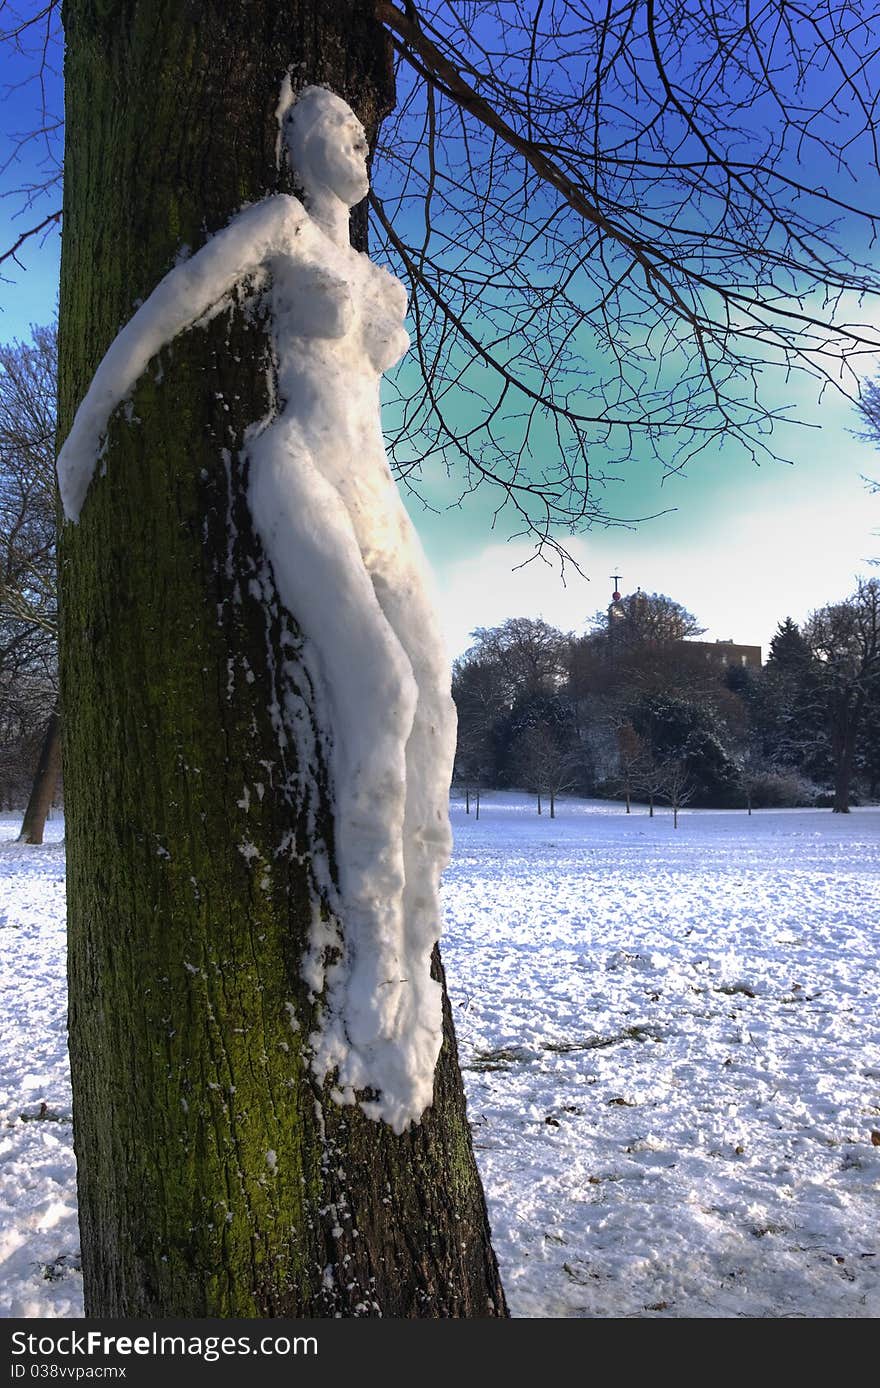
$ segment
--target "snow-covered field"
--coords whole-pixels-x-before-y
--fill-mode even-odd
[[[826,811],[685,812],[675,833],[669,813],[627,815],[609,803],[566,801],[553,822],[521,795],[493,795],[483,802],[480,823],[454,804],[455,856],[445,882],[446,959],[477,1151],[488,1194],[496,1247],[515,1316],[810,1316],[880,1316],[880,808],[835,817]],[[0,1150],[0,1314],[81,1315],[64,1004],[63,851],[57,840],[38,850],[13,844],[18,821],[0,820],[2,1083]]]
[[[79,1248],[66,1025],[66,952],[63,820],[54,817],[46,826],[46,844],[38,848],[15,844],[21,817],[0,815],[0,1134],[0,1316],[82,1316],[81,1280],[76,1270]]]

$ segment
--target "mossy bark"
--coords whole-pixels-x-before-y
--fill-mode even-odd
[[[298,660],[297,614],[283,612],[248,514],[243,435],[268,410],[271,354],[255,296],[243,285],[238,305],[164,349],[112,423],[103,472],[92,484],[79,525],[64,525],[60,545],[70,956],[70,1034],[86,1314],[105,1316],[495,1316],[506,1314],[468,1128],[449,1009],[432,1110],[403,1136],[333,1102],[309,1072],[307,1039],[317,1019],[299,968],[319,890],[315,862],[333,860],[333,828],[309,682]],[[292,63],[295,83],[324,82],[349,100],[372,136],[394,100],[388,50],[364,0],[241,4],[212,0],[67,0],[67,147],[60,348],[60,437],[105,349],[184,246],[197,247],[241,206],[277,190],[274,107],[283,74]]]

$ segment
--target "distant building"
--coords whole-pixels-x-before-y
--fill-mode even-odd
[[[708,662],[719,664],[724,667],[737,666],[756,668],[760,669],[762,665],[762,647],[742,644],[729,640],[717,640],[713,642],[687,640],[681,643],[688,648],[703,651]]]
[[[762,665],[762,650],[760,646],[736,643],[731,639],[711,642],[694,640],[684,636],[672,643],[688,650],[703,652],[707,662],[726,668],[733,666],[760,669]],[[611,602],[608,607],[608,634],[610,640],[615,641],[615,631],[623,627],[624,622],[635,612],[637,619],[640,612],[646,610],[651,600],[639,589],[628,598],[624,598],[619,588],[621,575],[615,574],[611,576],[614,584]],[[670,633],[664,638],[670,641]]]

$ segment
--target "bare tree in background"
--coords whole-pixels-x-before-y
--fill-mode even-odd
[[[0,246],[0,277],[24,268],[20,255],[33,243],[42,243],[61,225],[63,124],[61,86],[63,51],[60,0],[28,5],[27,0],[0,0],[0,50],[15,74],[0,89],[11,110],[31,111],[30,118],[8,132],[8,143],[0,152],[0,197],[14,216],[16,231],[11,243]]]
[[[548,799],[550,819],[556,818],[556,800],[559,795],[576,788],[583,761],[583,756],[579,745],[565,736],[565,729],[554,729],[543,722],[537,722],[525,727],[518,737],[514,752],[514,763],[525,787],[537,796],[537,814],[542,815],[542,796]]]
[[[60,767],[60,722],[57,704],[57,601],[54,455],[56,410],[57,347],[55,327],[36,327],[30,343],[14,342],[0,347],[0,679],[6,756],[19,760],[15,773],[7,766],[7,779],[17,798],[21,788],[23,759],[34,776],[20,837],[23,842],[40,844],[56,786]],[[34,775],[35,741],[40,748]]]
[[[567,679],[570,636],[539,618],[511,617],[495,628],[478,628],[471,632],[473,644],[457,664],[456,669],[463,674],[466,669],[475,670],[479,667],[493,671],[498,691],[509,703],[524,695],[552,694]]]
[[[654,817],[655,809],[655,802],[657,795],[663,793],[666,775],[664,766],[657,763],[646,749],[644,753],[637,763],[634,772],[634,783],[637,790],[647,801],[649,817]]]
[[[678,828],[678,812],[691,801],[694,793],[694,786],[685,761],[678,759],[670,759],[658,765],[659,774],[658,778],[659,792],[673,810],[674,830]]]
[[[631,800],[633,792],[638,788],[640,770],[646,756],[646,750],[643,742],[624,713],[613,709],[608,718],[609,725],[614,728],[616,739],[618,758],[618,771],[615,783],[624,797],[627,815],[631,813]]]
[[[862,437],[880,447],[880,377],[864,382],[858,408],[863,424]],[[863,479],[870,493],[874,495],[880,494],[880,481],[875,477],[864,477]],[[873,564],[880,564],[880,559],[873,558],[868,561]],[[873,534],[880,534],[876,529]]]
[[[858,358],[880,348],[873,311],[880,280],[870,249],[877,227],[877,106],[872,76],[880,51],[880,15],[863,0],[769,0],[757,7],[730,0],[634,0],[598,6],[567,0],[364,0],[390,34],[397,61],[398,108],[384,124],[374,159],[372,221],[395,270],[410,283],[417,361],[398,372],[392,439],[397,469],[416,490],[423,471],[432,498],[444,466],[452,476],[439,505],[484,488],[507,530],[533,535],[537,553],[564,549],[564,534],[611,518],[602,484],[621,475],[629,458],[653,458],[664,471],[680,469],[708,446],[725,445],[751,460],[772,455],[771,427],[790,413],[774,400],[781,382],[804,374],[857,396]],[[7,158],[6,189],[24,204],[20,243],[57,220],[57,127],[49,83],[42,81],[26,149],[42,141],[44,178],[16,179]],[[61,7],[49,0],[35,11],[5,5],[0,40],[29,54],[36,73],[52,73]]]

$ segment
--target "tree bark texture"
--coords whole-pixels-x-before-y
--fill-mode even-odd
[[[94,480],[79,525],[64,525],[60,548],[69,898],[70,1035],[86,1313],[93,1316],[497,1316],[506,1314],[467,1122],[448,1001],[433,1109],[403,1136],[331,1100],[309,1072],[307,1045],[318,1015],[299,971],[317,895],[313,855],[333,856],[333,828],[309,682],[296,657],[302,643],[295,617],[283,611],[248,513],[244,434],[269,409],[270,346],[246,286],[236,307],[179,338],[148,367],[129,406],[114,416],[102,475]],[[372,138],[394,99],[389,52],[364,0],[241,4],[208,0],[67,0],[67,134],[60,356],[60,437],[108,344],[185,246],[195,249],[243,205],[278,190],[275,107],[282,77],[292,63],[294,85],[327,84],[351,103]]]
[[[23,819],[19,842],[35,845],[42,845],[46,821],[56,790],[61,763],[61,725],[59,713],[56,708],[50,716],[44,736],[30,795]]]

